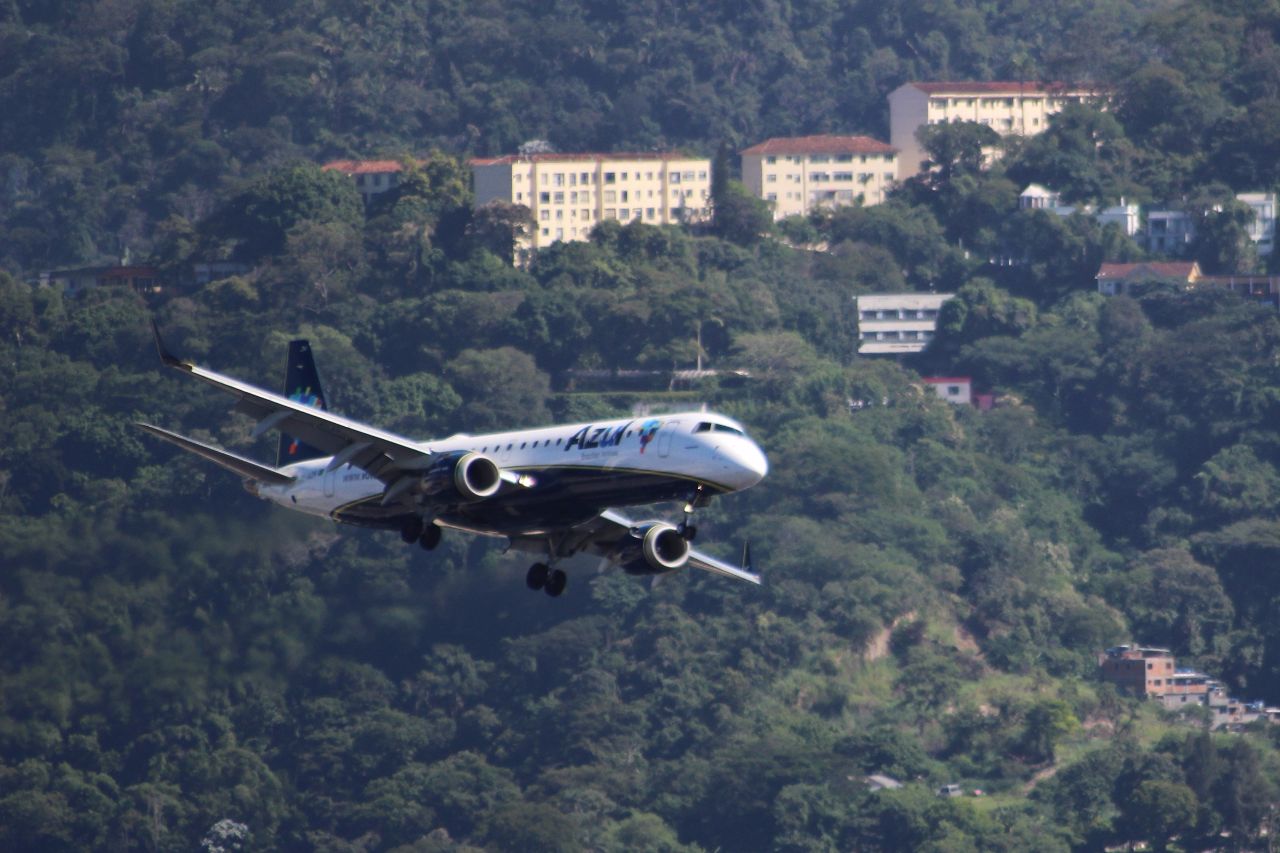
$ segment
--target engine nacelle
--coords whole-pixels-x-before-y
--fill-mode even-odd
[[[494,495],[501,486],[501,468],[491,459],[477,452],[448,454],[431,466],[423,476],[421,490],[423,494],[441,497],[452,497],[464,502],[474,502]]]
[[[660,522],[656,522],[636,531],[639,539],[638,547],[633,546],[622,561],[622,567],[628,574],[643,575],[663,574],[682,568],[687,561],[690,548],[688,541],[675,526]]]

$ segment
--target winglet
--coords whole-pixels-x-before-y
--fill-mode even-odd
[[[744,542],[743,554],[741,562],[741,568],[746,571],[751,573],[755,573],[752,564],[749,542]]]
[[[180,367],[184,366],[184,362],[169,351],[166,347],[161,336],[158,324],[154,318],[151,318],[151,325],[155,342],[160,359],[166,366]]]

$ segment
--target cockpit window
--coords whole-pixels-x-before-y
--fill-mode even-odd
[[[745,433],[739,429],[728,425],[708,422],[701,422],[696,425],[694,433],[711,432],[722,432],[745,437]]]

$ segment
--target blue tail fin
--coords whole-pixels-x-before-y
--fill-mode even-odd
[[[289,399],[307,404],[322,410],[327,410],[327,403],[322,390],[308,340],[290,341],[286,371],[284,393]],[[277,467],[306,460],[324,457],[330,455],[281,432],[277,457]]]

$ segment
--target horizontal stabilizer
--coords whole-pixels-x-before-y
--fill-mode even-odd
[[[187,451],[204,458],[230,471],[257,482],[273,485],[290,485],[297,479],[275,469],[230,452],[222,450],[176,433],[142,422],[135,422],[136,426]]]

